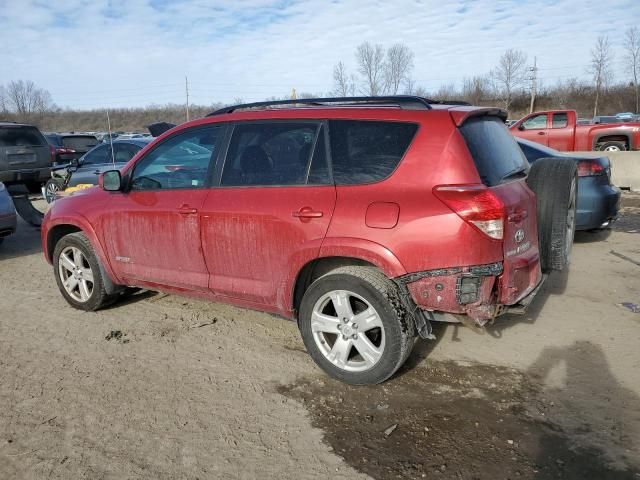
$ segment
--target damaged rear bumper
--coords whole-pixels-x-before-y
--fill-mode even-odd
[[[424,311],[428,320],[456,322],[481,326],[498,316],[506,312],[523,313],[542,285],[543,278],[540,272],[539,260],[537,255],[524,264],[505,272],[502,262],[474,266],[449,268],[417,272],[397,277],[396,281],[405,287],[418,308]]]

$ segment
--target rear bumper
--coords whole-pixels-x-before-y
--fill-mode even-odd
[[[576,230],[588,230],[600,228],[607,226],[616,219],[619,209],[621,193],[620,188],[610,185],[599,185],[587,182],[580,182],[576,214]]]
[[[494,318],[510,306],[522,304],[525,300],[535,295],[543,279],[538,254],[536,250],[528,257],[522,257],[507,262],[508,268],[501,262],[485,265],[459,267],[412,273],[395,279],[405,285],[416,305],[421,309],[436,313],[446,313],[466,316],[481,325]]]
[[[45,182],[51,177],[51,170],[50,166],[45,168],[26,169],[14,170],[0,170],[0,181],[7,185],[16,184],[21,184],[29,182]]]

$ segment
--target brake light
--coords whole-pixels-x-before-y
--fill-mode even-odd
[[[77,152],[73,149],[61,147],[59,147],[55,150],[57,154],[70,154],[75,153]]]
[[[471,224],[491,238],[499,240],[503,239],[505,210],[502,202],[497,195],[484,185],[470,184],[472,185],[443,185],[434,187],[433,194],[465,221]]]
[[[577,168],[579,177],[596,176],[603,175],[605,172],[605,168],[599,163],[595,160],[582,160],[578,162],[578,166]]]
[[[49,146],[51,163],[54,164],[55,164],[56,160],[56,150],[53,146]]]

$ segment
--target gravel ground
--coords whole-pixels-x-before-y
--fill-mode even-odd
[[[260,313],[172,296],[142,292],[107,310],[88,314],[68,308],[57,290],[50,267],[41,256],[38,232],[25,224],[0,247],[0,479],[247,478],[511,478],[640,478],[640,316],[621,303],[640,304],[640,204],[638,196],[626,195],[622,217],[611,231],[578,234],[569,274],[551,276],[526,315],[501,317],[481,335],[460,326],[438,326],[436,342],[419,341],[405,369],[381,387],[351,388],[327,379],[306,355],[295,324]]]

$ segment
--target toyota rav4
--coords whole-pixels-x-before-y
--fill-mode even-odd
[[[432,321],[450,321],[482,325],[506,312],[522,312],[534,296],[547,272],[567,266],[575,225],[576,165],[560,158],[540,160],[530,167],[505,125],[506,113],[501,109],[441,104],[420,97],[396,96],[292,100],[241,105],[225,108],[167,131],[120,169],[103,172],[98,185],[52,203],[41,230],[45,257],[53,266],[57,284],[66,301],[78,309],[96,310],[117,300],[127,286],[198,296],[276,314],[297,321],[307,351],[327,374],[352,384],[382,383],[407,360],[417,336],[432,338]]]

